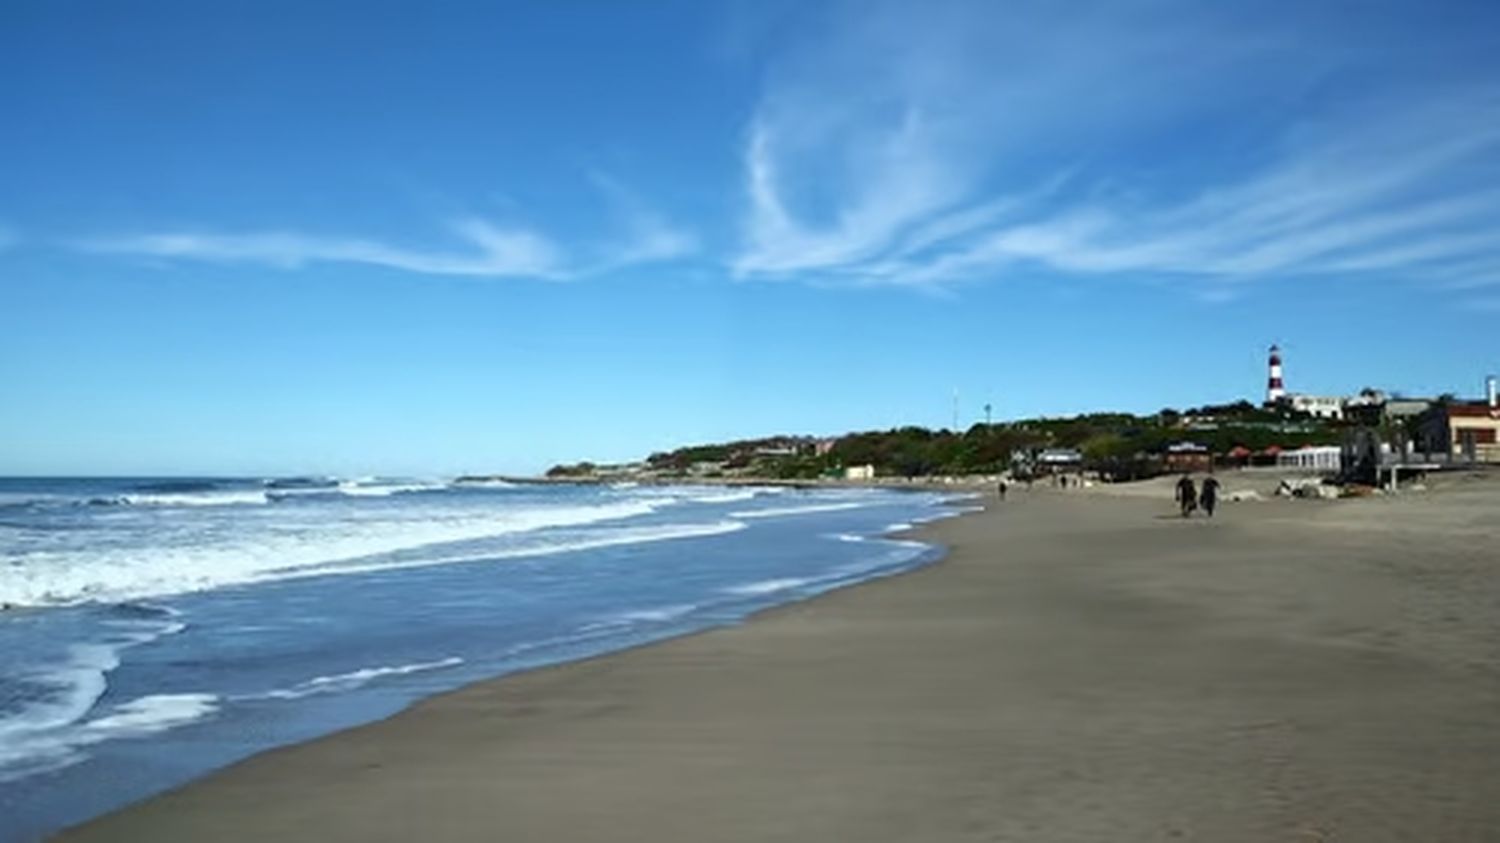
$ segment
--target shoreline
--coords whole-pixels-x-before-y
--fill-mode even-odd
[[[891,536],[947,547],[935,563],[757,613],[748,622],[482,682],[423,701],[386,720],[272,751],[63,833],[62,840],[307,838],[556,839],[1319,839],[1479,839],[1500,821],[1482,783],[1500,776],[1500,726],[1491,715],[1500,698],[1489,593],[1473,589],[1492,572],[1471,557],[1475,539],[1494,547],[1494,484],[1447,498],[1311,504],[1279,501],[1229,506],[1217,522],[1166,517],[1170,502],[1091,495],[1028,494]],[[1436,525],[1383,537],[1392,505]],[[1417,564],[1400,553],[1416,537],[1431,545]],[[1454,575],[1451,589],[1433,585],[1434,569]]]
[[[130,802],[115,799],[112,804],[96,808],[89,813],[74,809],[68,820],[69,805],[88,807],[94,788],[75,789],[75,799],[57,803],[64,807],[50,815],[63,814],[63,823],[37,824],[7,833],[0,826],[0,840],[49,839],[72,828],[78,827],[206,779],[255,757],[304,744],[387,720],[425,702],[480,684],[555,666],[601,658],[673,640],[740,625],[763,613],[810,600],[865,582],[893,576],[934,563],[942,554],[941,548],[926,544],[909,543],[906,548],[893,534],[921,525],[959,516],[965,512],[973,492],[952,489],[937,493],[912,490],[914,500],[911,505],[897,505],[891,513],[866,519],[870,523],[838,528],[851,531],[837,534],[808,532],[801,552],[787,546],[788,554],[813,554],[801,568],[794,565],[783,574],[773,570],[782,566],[773,561],[757,581],[755,570],[748,570],[750,583],[744,592],[733,588],[704,591],[702,596],[708,609],[699,620],[681,622],[661,618],[662,629],[644,628],[608,645],[612,648],[583,655],[589,648],[557,653],[543,658],[526,660],[521,664],[495,664],[491,670],[468,671],[468,675],[407,695],[400,708],[341,722],[313,733],[304,732],[289,741],[260,741],[226,760],[219,760],[215,766],[198,768],[189,779],[178,774],[175,781],[150,790],[138,789]],[[341,673],[323,670],[335,679],[369,673],[405,673],[409,665],[388,667],[378,659],[364,663],[380,665]],[[850,551],[874,565],[856,564],[852,573],[826,559],[842,559],[850,554],[833,548],[861,548]],[[140,744],[139,756],[151,764],[151,740],[124,741],[125,753],[132,744]],[[439,661],[471,662],[478,664],[486,661],[484,654],[477,655],[462,659],[445,656]],[[762,598],[760,586],[771,586],[784,593]],[[841,539],[839,543],[829,543],[829,551],[819,550],[825,540]],[[665,608],[675,614],[682,608],[703,608],[673,605]],[[696,555],[700,557],[718,552],[707,547]],[[188,746],[203,739],[191,735],[185,739]],[[880,497],[879,501],[894,502],[903,496]],[[605,616],[634,618],[637,612]],[[433,660],[410,665],[421,670]],[[51,785],[40,778],[43,795]],[[23,807],[28,804],[24,791],[18,804]],[[729,499],[744,507],[740,495]],[[230,743],[236,740],[234,733],[224,733]],[[323,682],[326,678],[319,674],[311,682]],[[807,576],[806,580],[775,577]],[[856,541],[868,541],[864,545],[843,544]],[[756,524],[748,519],[737,527]],[[728,584],[746,578],[730,578]],[[28,606],[19,612],[34,611]],[[294,692],[302,685],[291,685]],[[658,620],[644,616],[646,622]],[[234,702],[233,694],[224,698]],[[732,555],[731,547],[722,549]],[[834,510],[851,504],[839,504]],[[669,600],[663,596],[657,602]],[[58,790],[60,796],[68,790]]]

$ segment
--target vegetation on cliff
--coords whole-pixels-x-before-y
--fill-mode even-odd
[[[642,465],[608,467],[608,473],[641,473],[662,476],[748,476],[803,480],[835,475],[848,466],[873,465],[878,476],[910,477],[999,473],[1045,448],[1068,448],[1080,451],[1085,467],[1133,476],[1148,472],[1170,444],[1190,440],[1221,456],[1240,446],[1256,453],[1271,447],[1293,448],[1311,444],[1338,444],[1343,432],[1338,424],[1287,411],[1272,411],[1243,402],[1183,410],[1165,409],[1149,417],[1113,412],[1062,418],[1039,418],[1000,424],[977,424],[962,432],[909,426],[882,431],[857,432],[830,439],[784,436],[685,447],[651,455]],[[547,476],[558,478],[596,476],[602,468],[586,462],[552,467]]]

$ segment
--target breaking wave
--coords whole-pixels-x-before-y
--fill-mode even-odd
[[[65,550],[39,549],[18,557],[20,563],[0,569],[0,605],[29,606],[121,601],[315,574],[334,573],[329,567],[345,562],[349,571],[382,567],[373,557],[449,544],[629,518],[654,512],[658,504],[647,501],[627,501],[590,505],[542,507],[424,518],[415,516],[391,520],[361,520],[288,529],[239,531],[214,541],[173,546],[82,547]]]

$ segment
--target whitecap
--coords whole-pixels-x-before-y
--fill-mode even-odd
[[[12,564],[0,568],[0,604],[29,606],[121,601],[326,573],[343,564],[349,571],[368,570],[371,557],[463,542],[627,519],[657,511],[662,501],[630,500],[588,505],[550,506],[428,517],[418,512],[394,519],[349,521],[310,533],[245,532],[231,540],[208,545],[100,547],[61,549],[44,548],[13,556]]]
[[[110,504],[130,506],[189,507],[252,505],[266,504],[271,500],[263,490],[217,490],[213,491],[166,493],[129,493],[110,498],[96,498],[90,501],[95,504]]]
[[[721,492],[692,496],[686,499],[694,503],[723,503],[738,502],[750,500],[758,496],[759,492],[755,490],[739,490],[735,491]]]
[[[409,560],[342,563],[332,566],[270,572],[262,581],[361,573],[368,573],[543,556],[628,545],[720,535],[745,529],[746,525],[734,520],[697,524],[669,524],[635,527],[623,527],[594,536],[560,541],[529,547]]]

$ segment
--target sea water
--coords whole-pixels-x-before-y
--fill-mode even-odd
[[[545,486],[371,478],[313,479],[0,479],[0,727],[0,841],[28,840],[174,786],[257,752],[390,715],[421,698],[487,677],[608,652],[739,620],[764,608],[916,567],[935,558],[935,548],[882,536],[896,528],[954,513],[950,496],[863,489],[812,490],[618,484]]]

